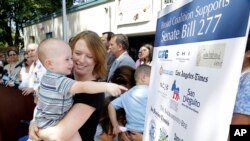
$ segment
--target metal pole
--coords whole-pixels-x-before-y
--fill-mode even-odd
[[[108,9],[109,21],[109,31],[112,31],[111,26],[111,7],[109,5]]]
[[[66,4],[65,0],[62,0],[62,15],[63,29],[63,38],[65,42],[68,42],[67,31],[67,23],[66,8]]]

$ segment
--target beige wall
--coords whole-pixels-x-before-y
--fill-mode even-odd
[[[107,3],[102,4],[79,11],[72,13],[67,14],[68,28],[68,38],[69,38],[86,29],[96,31],[101,37],[101,33],[107,31],[111,31],[115,33],[121,33],[129,35],[145,35],[151,33],[151,34],[155,32],[156,26],[157,13],[161,8],[161,0],[152,0],[152,10],[153,8],[152,19],[149,21],[140,23],[130,24],[118,26],[116,25],[115,16],[116,14],[115,1],[105,2]],[[47,21],[29,26],[24,28],[24,40],[25,46],[30,42],[29,37],[34,35],[35,39],[35,42],[38,43],[42,40],[46,38],[46,33],[52,32],[53,37],[63,39],[62,22],[62,17],[55,17]]]

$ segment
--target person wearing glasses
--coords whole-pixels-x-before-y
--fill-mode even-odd
[[[17,67],[18,61],[18,52],[16,50],[12,49],[7,52],[8,60],[8,64],[4,66],[2,76],[2,80],[1,78],[0,83],[5,85],[8,86],[12,87],[18,84],[18,74],[20,73],[21,67]]]

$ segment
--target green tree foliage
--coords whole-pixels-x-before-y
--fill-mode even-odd
[[[3,45],[7,44],[8,46],[19,45],[20,43],[23,44],[23,40],[20,37],[20,31],[23,31],[23,27],[25,23],[38,19],[39,19],[44,16],[47,16],[55,12],[57,12],[61,10],[62,6],[62,0],[0,0],[0,46]],[[67,8],[73,5],[73,0],[66,0],[67,4]],[[15,33],[14,40],[11,35],[13,33]]]
[[[11,33],[11,29],[9,25],[10,24],[8,18],[10,9],[9,5],[8,5],[6,0],[1,0],[0,3],[0,20],[1,18],[0,23],[0,44],[5,45],[7,42],[10,45],[14,44],[12,42]]]

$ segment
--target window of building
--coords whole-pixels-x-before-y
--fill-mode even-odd
[[[47,34],[46,32],[46,39],[51,38],[53,37],[52,32],[48,32]]]
[[[35,43],[35,36],[29,36],[29,43]]]

